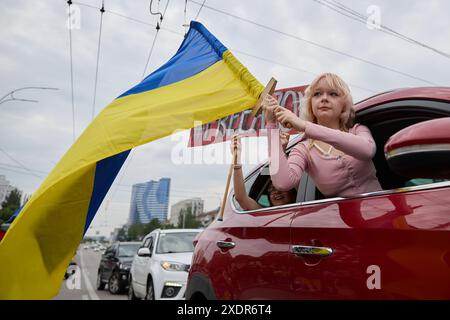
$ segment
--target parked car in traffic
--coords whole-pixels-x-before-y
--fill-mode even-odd
[[[185,291],[188,272],[192,258],[193,246],[193,239],[202,231],[198,229],[156,229],[145,237],[139,250],[133,261],[130,272],[128,295],[129,300],[140,299],[152,300],[157,299],[183,299]]]
[[[194,300],[209,299],[450,299],[450,88],[435,87],[396,90],[371,97],[355,105],[356,121],[370,128],[378,149],[373,160],[383,190],[349,197],[324,198],[308,175],[303,174],[297,190],[296,204],[268,207],[268,188],[270,181],[267,162],[259,165],[245,177],[245,186],[249,196],[262,205],[262,209],[247,211],[241,209],[231,189],[226,202],[223,220],[214,222],[194,239],[195,247],[185,298]],[[287,147],[287,153],[301,140],[300,136]]]
[[[0,226],[0,242],[3,239],[6,234],[7,230],[9,229],[10,223],[2,223]]]
[[[7,231],[13,222],[20,212],[21,208],[20,206],[7,221],[0,223],[0,242],[5,236]]]
[[[124,292],[128,285],[128,276],[133,258],[141,244],[140,242],[116,242],[105,250],[105,251],[102,255],[97,274],[97,290],[103,290],[108,283],[108,289],[110,293],[115,294]]]

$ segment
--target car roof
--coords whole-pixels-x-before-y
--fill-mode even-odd
[[[450,102],[450,87],[417,87],[415,88],[402,88],[389,91],[378,94],[370,97],[359,102],[354,105],[355,111],[357,112],[382,104],[402,100],[426,100],[441,101]]]

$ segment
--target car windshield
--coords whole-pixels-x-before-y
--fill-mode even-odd
[[[199,232],[180,232],[178,233],[164,233],[160,234],[156,252],[160,254],[169,253],[194,252],[194,247],[192,242],[194,238]]]
[[[120,244],[119,249],[119,256],[122,257],[133,257],[136,253],[140,246],[140,243],[134,243],[132,244]]]

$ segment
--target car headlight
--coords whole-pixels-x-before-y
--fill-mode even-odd
[[[119,263],[119,269],[126,270],[130,269],[131,265],[122,263]]]
[[[188,271],[189,267],[190,266],[182,263],[181,263],[165,261],[161,261],[161,264],[162,268],[168,271]]]

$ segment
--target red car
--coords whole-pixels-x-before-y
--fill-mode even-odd
[[[383,191],[364,194],[349,198],[323,198],[308,175],[304,174],[298,186],[297,203],[249,211],[241,210],[231,190],[227,200],[223,221],[215,221],[194,240],[195,248],[186,291],[186,299],[194,300],[207,299],[450,299],[450,180],[450,87],[429,87],[397,90],[377,95],[356,104],[356,121],[369,127],[377,144],[377,153],[373,159]],[[246,189],[251,197],[263,205],[268,205],[267,187],[269,183],[268,164],[264,163],[253,170],[245,179]],[[287,151],[294,145],[294,140]]]

